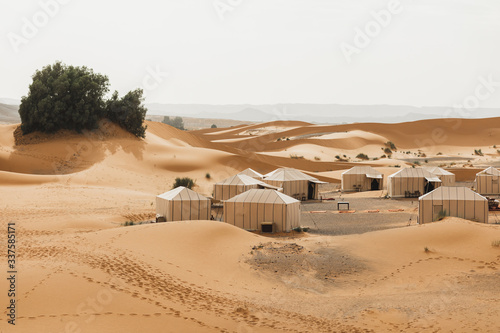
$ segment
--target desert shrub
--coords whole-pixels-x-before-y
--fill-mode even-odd
[[[385,145],[389,148],[394,151],[397,150],[397,149],[394,143],[390,141],[386,142]]]
[[[147,110],[142,104],[144,100],[143,95],[143,89],[139,89],[129,92],[119,100],[117,91],[114,92],[111,98],[106,103],[106,115],[108,119],[117,124],[129,132],[135,135],[135,136],[144,138],[146,133],[147,126],[143,126],[143,124]]]
[[[429,248],[427,247],[428,246],[424,247],[424,252],[427,253],[431,252]]]
[[[478,156],[484,156],[484,155],[481,149],[476,149],[475,151],[474,149],[474,154]]]
[[[206,173],[205,177],[207,178],[205,179],[211,179],[211,177],[210,173]]]
[[[388,157],[384,154],[385,155],[381,155],[380,158],[386,158]]]
[[[500,240],[495,240],[494,242],[493,240],[491,245],[494,247],[500,247]]]
[[[362,160],[369,160],[369,158],[366,154],[362,153],[360,153],[355,157]]]
[[[421,165],[420,161],[414,161],[414,165]]]
[[[439,156],[444,154],[442,152],[438,152],[436,155]]]
[[[390,154],[391,156],[393,152],[392,151],[390,148],[386,147],[384,150],[384,153],[390,156]]]
[[[176,117],[171,119],[169,116],[164,116],[163,124],[164,123],[180,130],[185,130],[183,121],[182,117]]]
[[[290,157],[292,159],[302,159],[305,157],[301,156],[295,154],[291,154]]]
[[[132,226],[136,224],[132,221],[126,221],[124,224],[124,226]]]
[[[429,162],[428,159],[424,159],[426,160],[423,162],[428,163]]]
[[[175,179],[172,189],[174,189],[181,186],[191,189],[195,186],[195,184],[194,180],[188,177],[180,178],[179,177]]]
[[[217,125],[216,124],[212,124],[211,126],[212,130],[213,128],[217,128]]]
[[[313,158],[318,161],[322,160],[321,159],[320,157],[316,156]]]
[[[340,159],[341,158],[340,155],[336,155],[335,157],[336,159]]]

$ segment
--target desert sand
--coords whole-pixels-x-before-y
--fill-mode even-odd
[[[213,184],[249,167],[264,173],[279,167],[294,167],[328,182],[339,183],[341,172],[360,163],[371,165],[387,175],[417,160],[423,164],[448,166],[463,181],[472,181],[475,173],[485,166],[498,164],[500,157],[495,147],[500,144],[500,118],[484,120],[433,120],[390,125],[364,124],[318,126],[300,122],[278,122],[187,132],[160,123],[148,122],[147,139],[139,140],[112,124],[103,123],[100,131],[80,134],[65,132],[50,135],[35,133],[22,137],[16,131],[17,125],[0,125],[0,202],[2,235],[6,235],[7,223],[15,220],[18,258],[17,315],[15,328],[8,324],[5,309],[0,319],[0,332],[398,332],[499,332],[500,250],[491,243],[500,240],[500,225],[480,224],[453,218],[430,224],[341,236],[328,236],[305,233],[279,237],[267,237],[247,232],[221,222],[207,221],[178,222],[124,226],[125,221],[140,222],[155,219],[154,197],[170,189],[176,176],[196,179],[196,191],[210,196]],[[379,158],[387,140],[398,146],[391,158]],[[3,309],[7,306],[8,281],[3,278],[0,287]],[[6,267],[6,237],[2,236],[0,256]],[[368,154],[370,161],[361,161],[355,157],[360,153]],[[345,155],[345,161],[337,161],[335,155]],[[473,154],[479,148],[484,156]]]

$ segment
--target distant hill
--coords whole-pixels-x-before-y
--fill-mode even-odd
[[[280,120],[295,120],[318,123],[334,124],[364,122],[395,123],[428,119],[451,118],[463,117],[463,114],[446,107],[421,107],[386,105],[370,105],[366,106],[360,105],[316,104],[294,104],[254,105],[245,104],[237,105],[213,105],[191,104],[147,104],[149,114],[177,116],[199,118],[230,119],[242,121],[265,122]],[[466,118],[485,118],[498,116],[498,109],[484,109],[476,109],[472,112],[466,112]]]
[[[21,121],[18,112],[18,106],[16,105],[0,104],[0,123],[8,123],[6,124],[18,123]]]
[[[7,98],[0,98],[0,104],[18,105],[20,105],[21,101],[22,100],[17,99]]]

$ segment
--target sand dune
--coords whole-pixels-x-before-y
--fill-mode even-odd
[[[293,241],[304,247],[305,251],[315,251],[319,248],[328,248],[339,253],[350,253],[351,259],[363,263],[357,271],[326,280],[313,275],[298,262],[297,275],[280,276],[253,270],[251,248],[271,241],[267,238],[254,235],[222,223],[206,221],[147,225],[91,232],[62,232],[51,227],[36,231],[23,230],[17,235],[28,243],[22,253],[25,276],[20,286],[18,331],[31,332],[41,328],[62,332],[69,323],[83,330],[91,330],[135,332],[140,324],[143,330],[162,331],[162,325],[167,325],[171,331],[271,331],[326,332],[335,331],[360,332],[365,329],[416,332],[441,328],[462,331],[477,329],[483,332],[495,332],[499,324],[496,314],[498,304],[493,296],[499,287],[488,283],[498,278],[499,252],[489,244],[500,236],[500,229],[495,226],[483,226],[454,219],[440,223],[339,238],[311,237]],[[272,240],[275,251],[286,249],[290,241]],[[474,293],[469,279],[481,285],[485,293]],[[426,245],[431,249],[430,253],[423,252]],[[483,315],[478,319],[475,311],[480,311]],[[276,266],[283,259],[276,257]],[[396,291],[400,297],[390,297]]]
[[[123,226],[124,221],[138,222],[155,219],[154,197],[169,189],[177,176],[196,179],[197,191],[210,196],[213,183],[226,178],[250,166],[263,173],[282,166],[295,167],[320,179],[339,183],[341,172],[359,163],[356,155],[362,152],[378,158],[386,141],[393,141],[399,149],[391,158],[363,161],[388,176],[413,159],[426,159],[435,164],[454,162],[475,164],[475,168],[453,166],[460,181],[471,180],[482,165],[498,163],[495,144],[500,142],[497,127],[500,118],[486,120],[462,120],[463,136],[450,121],[436,120],[392,125],[372,124],[321,126],[298,122],[277,122],[189,132],[181,131],[164,124],[149,122],[146,139],[140,141],[113,124],[103,123],[100,131],[86,134],[63,132],[52,135],[34,133],[24,137],[15,136],[17,125],[0,125],[0,190],[3,228],[10,221],[16,221],[19,248],[18,323],[14,329],[19,332],[63,332],[67,331],[112,332],[333,332],[447,332],[496,332],[500,330],[498,295],[500,252],[491,242],[500,240],[500,227],[450,219],[437,223],[345,236],[323,236],[308,234],[291,238],[272,238],[256,235],[219,222],[201,221]],[[432,147],[419,147],[414,141],[428,139],[435,128],[442,128],[447,139]],[[0,330],[10,332],[5,315],[0,318]],[[472,156],[473,149],[482,149],[484,156]],[[336,154],[346,155],[347,161],[337,161]],[[7,281],[3,278],[0,289],[6,291]],[[5,263],[5,250],[0,256]]]

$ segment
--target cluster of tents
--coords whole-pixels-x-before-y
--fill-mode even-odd
[[[207,220],[212,218],[211,209],[213,203],[223,203],[223,221],[248,230],[261,230],[262,224],[272,223],[274,232],[287,232],[300,225],[300,201],[315,199],[319,199],[319,185],[324,182],[292,168],[281,168],[264,175],[251,169],[247,169],[229,178],[214,184],[213,198],[206,197],[187,188],[179,187],[156,197],[157,215],[162,216],[166,221]],[[445,216],[454,216],[480,222],[488,222],[488,200],[483,195],[500,195],[500,171],[491,167],[476,174],[475,186],[476,192],[466,187],[455,187],[455,174],[438,167],[404,168],[389,176],[387,180],[387,193],[391,198],[406,197],[419,197],[419,223],[425,223],[435,221]],[[366,191],[383,189],[384,175],[370,166],[358,166],[341,173],[341,191]]]
[[[300,225],[300,201],[319,198],[319,185],[324,182],[292,168],[280,168],[265,175],[259,173],[251,169],[247,169],[236,175],[214,184],[213,199],[203,196],[187,188],[179,187],[156,197],[156,203],[157,215],[161,216],[167,221],[198,220],[206,220],[211,219],[211,209],[212,201],[216,203],[223,202],[223,221],[248,230],[261,230],[262,223],[272,222],[273,230],[277,232],[287,232]]]
[[[404,168],[389,176],[387,180],[387,193],[391,198],[406,197],[414,197],[419,199],[419,223],[433,222],[445,216],[453,216],[485,223],[488,223],[488,199],[482,195],[500,195],[500,171],[492,167],[486,169],[476,174],[474,185],[476,192],[466,187],[455,187],[455,174],[438,167],[426,167],[424,168]],[[369,166],[364,166],[353,168],[342,173],[342,191],[356,191],[379,190],[383,189],[383,174]]]
[[[455,182],[455,174],[438,167],[430,167],[428,168],[404,168],[389,176],[387,182],[387,189],[389,197],[407,197],[411,194],[422,194],[427,193],[440,186],[454,186]],[[357,191],[382,190],[384,175],[380,172],[369,166],[354,167],[342,173],[341,177],[342,187],[342,191]]]

